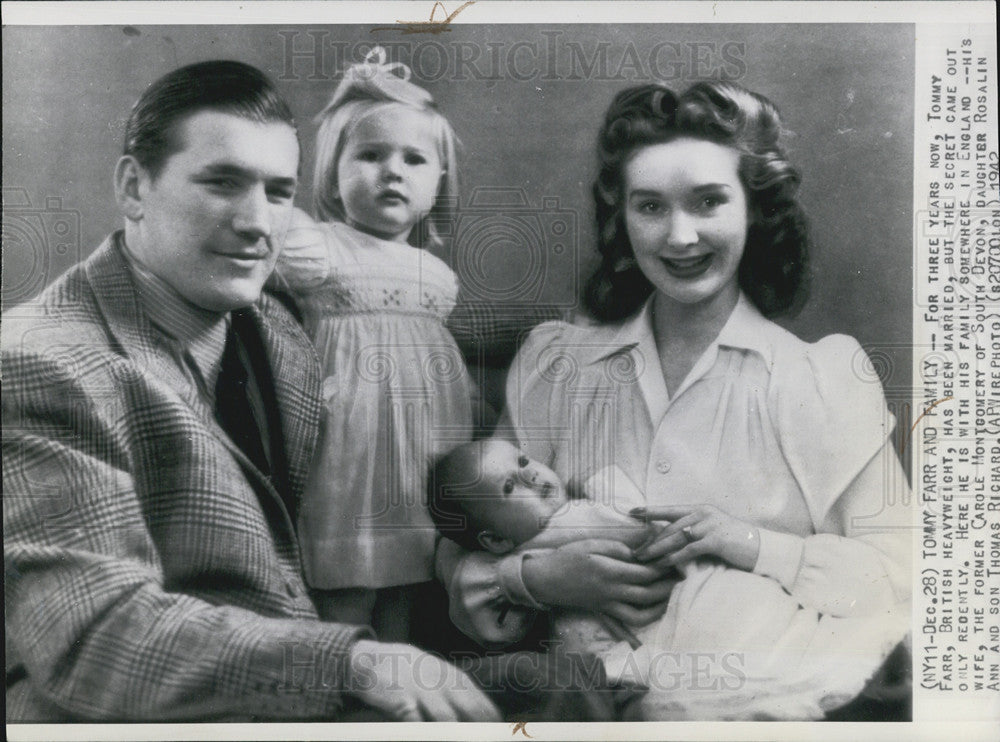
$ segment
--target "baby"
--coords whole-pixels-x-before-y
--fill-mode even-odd
[[[627,508],[645,504],[635,485],[615,466],[600,472],[584,486],[584,497],[571,498],[564,484],[551,469],[525,455],[509,442],[493,438],[461,445],[437,462],[432,475],[429,502],[439,532],[469,550],[486,550],[499,555],[520,547],[551,548],[583,538],[614,538],[635,548],[647,540],[655,526],[627,515]],[[616,488],[615,508],[600,502],[595,492],[590,491],[602,477],[613,477]],[[623,487],[633,492],[620,491]]]
[[[823,616],[801,606],[772,579],[727,566],[716,559],[701,558],[680,566],[681,580],[674,589],[664,616],[646,626],[625,626],[605,615],[562,609],[553,612],[553,638],[563,643],[567,651],[589,651],[602,658],[610,680],[648,688],[641,713],[650,719],[813,719],[856,696],[894,645],[877,621]],[[441,534],[469,551],[486,550],[498,556],[517,550],[549,549],[582,539],[613,539],[636,549],[656,534],[657,526],[629,516],[629,509],[646,503],[640,489],[618,467],[603,468],[584,483],[580,498],[572,498],[554,471],[525,455],[506,440],[488,439],[461,445],[436,463],[429,479],[429,510]],[[733,596],[749,594],[756,599],[733,604]]]
[[[571,498],[563,482],[550,468],[526,456],[510,443],[501,439],[485,439],[460,446],[438,461],[429,479],[429,509],[440,533],[469,551],[486,550],[499,556],[517,549],[525,551],[555,548],[570,542],[594,538],[619,540],[634,549],[646,542],[661,527],[629,516],[626,510],[645,503],[638,490],[622,471],[612,466],[592,477],[583,487],[583,497]],[[554,638],[561,640],[568,651],[590,651],[603,657],[614,645],[625,641],[633,650],[642,644],[632,631],[611,617],[579,611],[560,610],[554,619]],[[614,486],[614,507],[600,495]]]

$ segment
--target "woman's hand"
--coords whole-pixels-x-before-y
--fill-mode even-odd
[[[664,520],[672,522],[648,543],[636,550],[635,559],[641,563],[663,567],[668,565],[677,566],[700,556],[711,555],[718,556],[733,566],[751,572],[755,567],[759,551],[760,537],[756,526],[729,515],[713,505],[701,504],[633,509],[629,515],[651,521]]]
[[[676,580],[663,578],[663,570],[651,565],[638,564],[633,560],[631,549],[621,542],[598,539],[590,539],[570,543],[548,552],[534,554],[523,561],[522,576],[529,592],[542,604],[566,607],[575,607],[604,613],[630,625],[645,625],[661,616]]]

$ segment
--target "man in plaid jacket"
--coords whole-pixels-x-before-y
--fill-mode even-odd
[[[273,266],[298,179],[299,146],[292,116],[266,77],[253,67],[233,62],[208,62],[179,69],[151,85],[133,109],[115,176],[116,197],[126,226],[32,302],[14,308],[3,317],[3,449],[7,699],[8,721],[342,718],[352,704],[397,719],[496,719],[494,707],[459,670],[410,646],[375,643],[365,627],[320,622],[302,581],[293,512],[319,431],[319,372],[314,352],[298,324],[280,303],[260,293]],[[243,367],[249,424],[225,429],[216,396],[229,397],[227,369]],[[258,458],[243,444],[244,434],[257,442]]]

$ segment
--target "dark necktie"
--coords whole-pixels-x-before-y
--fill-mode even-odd
[[[263,444],[259,425],[267,422],[255,419],[248,389],[249,371],[242,361],[239,347],[240,341],[234,316],[228,331],[216,388],[216,417],[221,426],[252,463],[268,477],[272,471]]]
[[[281,498],[294,527],[296,520],[296,503],[290,483],[288,461],[285,448],[283,426],[276,395],[276,388],[267,350],[252,314],[249,310],[232,311],[230,325],[216,388],[216,416],[220,424],[249,459],[268,479]],[[274,497],[265,492],[258,478],[251,476],[250,482],[267,510]]]

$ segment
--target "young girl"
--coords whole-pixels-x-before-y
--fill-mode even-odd
[[[361,64],[350,67],[320,116],[313,199],[319,224],[297,211],[272,282],[294,297],[322,361],[325,431],[300,511],[299,525],[306,575],[324,619],[372,624],[382,640],[406,640],[414,588],[433,578],[434,529],[425,504],[426,469],[430,458],[471,437],[470,385],[461,354],[444,324],[456,301],[457,283],[454,273],[440,260],[420,247],[441,244],[436,224],[447,218],[456,195],[455,135],[427,92],[409,81],[410,69],[400,64],[386,64],[384,50],[376,46]]]

